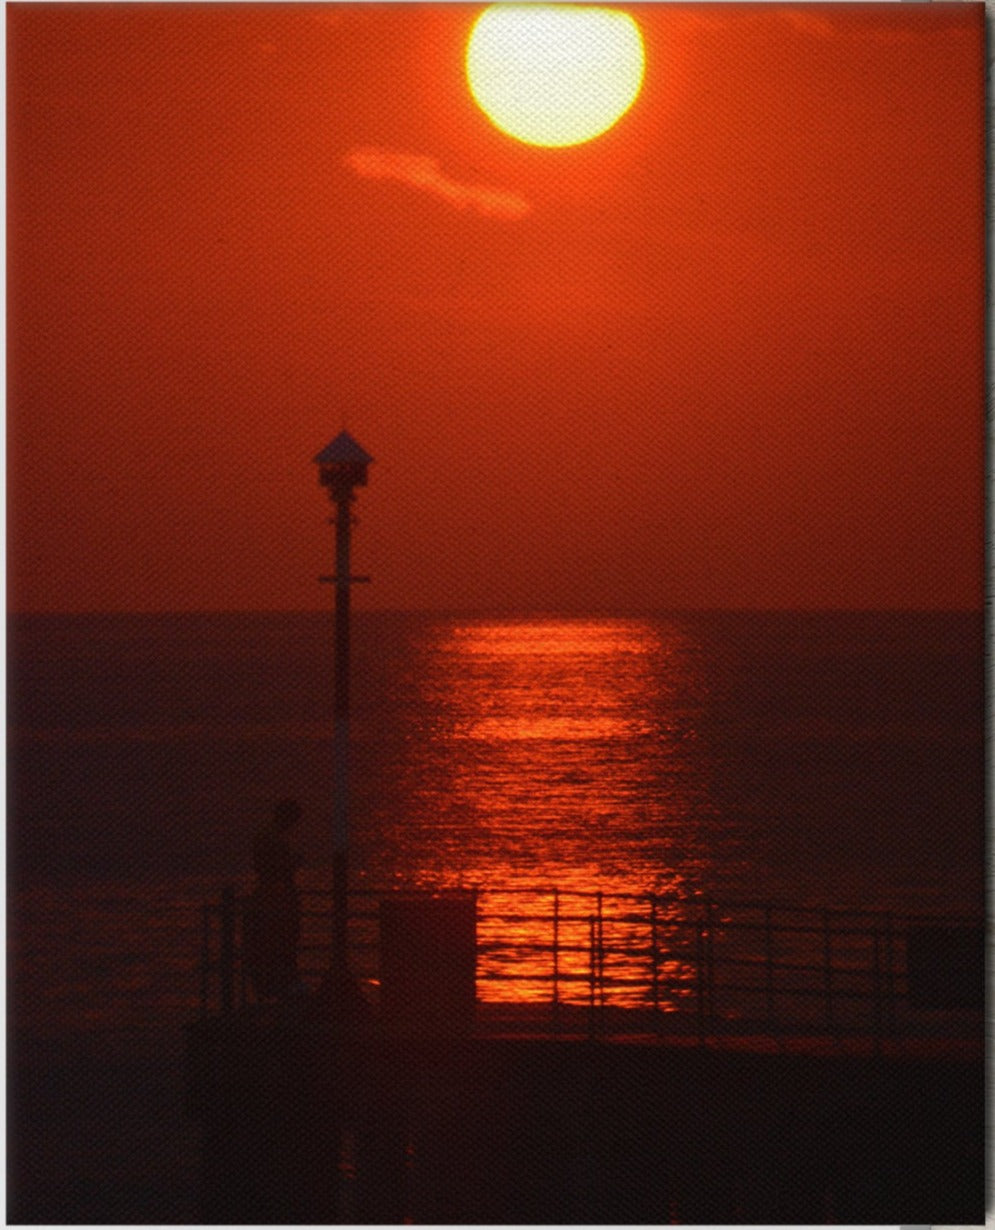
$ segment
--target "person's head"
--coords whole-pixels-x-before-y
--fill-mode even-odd
[[[301,814],[301,806],[295,799],[285,799],[276,804],[274,811],[274,825],[281,830],[289,829],[299,821]]]

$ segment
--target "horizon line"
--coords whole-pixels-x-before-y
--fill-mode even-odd
[[[875,606],[860,605],[740,606],[707,605],[598,607],[461,606],[353,607],[353,616],[388,614],[534,618],[624,618],[628,617],[716,614],[972,614],[987,616],[989,603],[979,605],[933,605],[923,606],[901,605]],[[77,610],[55,609],[6,609],[7,618],[181,617],[269,615],[303,615],[332,616],[333,607],[299,607],[147,608],[108,608]]]

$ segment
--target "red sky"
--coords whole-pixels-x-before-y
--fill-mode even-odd
[[[357,597],[363,606],[590,610],[695,607],[980,607],[983,521],[983,4],[622,6],[641,24],[648,58],[644,92],[616,128],[586,146],[531,148],[500,133],[474,106],[463,77],[463,47],[480,5],[8,5],[8,604],[20,610],[297,609],[327,605],[333,534],[311,457],[345,424],[377,460],[357,508],[356,569],[375,578]]]

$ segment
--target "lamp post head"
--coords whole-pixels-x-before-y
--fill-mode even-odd
[[[351,499],[353,487],[367,485],[367,469],[373,459],[344,429],[314,457],[314,462],[319,466],[319,483],[329,489],[329,498],[336,502]]]

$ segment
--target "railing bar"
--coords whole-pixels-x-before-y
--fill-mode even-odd
[[[717,929],[726,932],[740,931],[749,932],[757,932],[766,930],[766,924],[762,922],[753,922],[724,918],[719,918],[715,924]],[[823,935],[825,931],[825,923],[821,926],[793,925],[774,925],[770,928],[775,934],[812,935]],[[855,927],[835,927],[832,932],[838,936],[852,936],[871,937],[877,932],[874,928],[854,926]],[[695,925],[692,920],[672,921],[670,926],[690,928]]]
[[[512,941],[494,941],[478,942],[477,949],[478,953],[485,953],[495,958],[515,961],[533,954],[539,955],[550,952],[551,948],[549,944],[528,943],[516,944]],[[627,957],[634,961],[651,957],[652,949],[648,946],[624,947],[606,944],[604,950],[609,956]],[[716,959],[716,966],[732,965],[752,968],[758,966],[757,962],[741,962],[720,957]],[[560,944],[559,953],[587,953],[587,947]],[[786,966],[784,968],[799,971],[818,970],[822,967]],[[842,972],[863,973],[863,969]],[[694,962],[688,961],[678,963],[690,965]],[[644,981],[648,983],[650,979],[644,975]]]
[[[824,988],[819,987],[808,987],[794,988],[776,987],[774,995],[785,997],[796,997],[825,998]],[[763,994],[763,988],[754,984],[723,983],[721,989],[726,992],[757,996]],[[847,999],[856,1001],[865,1000],[874,1000],[874,991],[844,991],[834,988],[834,1000],[840,1000]]]
[[[485,952],[493,954],[507,953],[513,960],[517,954],[524,952],[542,953],[548,951],[548,946],[537,943],[527,943],[517,944],[513,941],[486,940],[477,942],[478,952]],[[586,945],[568,945],[560,943],[559,948],[560,953],[568,953],[585,954],[589,951]]]
[[[583,900],[595,899],[600,891],[603,897],[613,899],[643,901],[648,900],[650,893],[642,892],[607,892],[603,890],[588,890],[545,888],[532,888],[520,886],[508,886],[500,888],[482,888],[478,890],[481,896],[509,896],[513,895],[552,896],[558,890],[560,897],[571,897]],[[449,891],[444,888],[438,891]],[[364,890],[372,892],[376,890]]]
[[[551,975],[540,971],[517,973],[490,970],[478,972],[477,981],[488,981],[503,982],[522,981],[538,983],[547,983],[551,981]],[[645,979],[633,977],[606,977],[606,985],[614,987],[645,987]],[[560,982],[582,982],[589,983],[589,972],[560,972]],[[758,988],[749,986],[735,987],[731,985],[722,989],[756,992]],[[682,993],[686,995],[691,993],[691,986],[674,988],[674,994]],[[778,993],[790,994],[795,992],[787,991]],[[848,993],[859,995],[869,993]],[[804,991],[798,993],[816,993]]]
[[[532,976],[525,974],[514,974],[505,976],[489,971],[478,976],[478,983],[486,982],[503,984],[520,983],[535,984],[537,987],[548,982],[548,977]],[[584,993],[585,1000],[589,1000],[589,979],[588,975],[577,974],[562,978],[565,984],[584,984],[588,987],[588,991]],[[537,1000],[537,1003],[548,1002],[543,1000]],[[565,996],[563,1002],[570,1002]]]
[[[766,924],[761,921],[754,922],[725,917],[716,919],[716,928],[724,932],[733,931],[743,931],[752,932],[766,930]],[[823,935],[825,930],[825,923],[819,926],[777,924],[771,925],[774,933],[802,935]],[[833,934],[839,936],[847,936],[870,937],[881,932],[883,928],[865,926],[836,926],[832,928]],[[696,925],[694,920],[670,920],[668,926],[689,928]],[[950,919],[949,925],[964,925]]]
[[[547,973],[543,974],[539,972],[531,973],[514,973],[499,971],[484,971],[477,974],[477,981],[548,983],[552,977]],[[581,972],[567,973],[563,971],[560,975],[561,982],[573,982],[590,984],[590,973]],[[629,985],[639,985],[637,982]]]
[[[606,975],[605,980],[606,986],[613,987],[636,987],[645,988],[646,981],[644,976]]]
[[[768,906],[785,914],[812,914],[823,916],[827,913],[837,916],[864,917],[880,918],[892,912],[868,907],[841,907],[805,906],[751,899],[730,899],[725,902],[725,908],[743,910],[753,909],[760,911]],[[900,918],[918,922],[924,920],[938,921],[944,919],[959,921],[964,916],[949,911],[931,912],[913,912],[901,913]]]
[[[548,920],[549,912],[539,914],[513,913],[503,911],[499,913],[485,912],[479,915],[480,921],[523,922],[542,922]],[[606,919],[614,925],[646,925],[649,916],[627,916],[607,914]],[[560,916],[561,922],[570,922],[578,924],[586,923],[590,915],[564,913],[561,909]],[[670,926],[692,926],[690,922],[669,922]]]
[[[760,970],[766,968],[767,963],[763,957],[748,957],[724,956],[720,954],[715,959],[715,966],[734,966]],[[824,971],[824,963],[805,965],[791,962],[775,961],[772,969],[783,971],[818,974]],[[839,975],[871,973],[872,965],[842,965],[836,962],[833,967],[835,974]]]
[[[482,924],[504,922],[543,922],[548,918],[548,914],[498,914],[482,913],[477,920]],[[725,919],[716,921],[715,928],[725,933],[737,931],[753,932],[766,930],[766,924]],[[823,935],[826,927],[772,925],[771,932],[776,935]],[[652,920],[651,915],[627,916],[605,914],[603,919],[613,926],[636,925],[649,925]],[[864,927],[839,927],[832,929],[835,936],[856,936],[872,941],[877,931]],[[698,924],[692,920],[661,919],[657,917],[657,927],[692,932]],[[560,922],[586,923],[590,916],[566,914],[560,912]],[[350,912],[350,920],[377,921],[378,913]],[[303,910],[302,917],[322,918],[325,914],[316,910]],[[215,913],[219,912],[216,906],[211,908]]]
[[[785,914],[806,914],[823,916],[827,913],[836,917],[896,918],[894,911],[862,907],[840,907],[802,906],[750,899],[726,901],[726,908],[730,910],[763,910],[769,907]],[[461,890],[468,894],[476,890],[478,898],[513,895],[552,896],[555,889],[509,886],[504,888],[483,888]],[[927,921],[956,924],[962,923],[966,916],[962,913],[920,911],[922,912],[904,912],[896,917],[903,923]],[[605,900],[649,901],[653,894],[630,892],[602,892]],[[404,890],[364,888],[350,890],[350,897],[380,897],[396,892],[403,895]],[[560,890],[560,896],[588,899],[597,895],[596,890]],[[301,896],[332,897],[331,889],[305,888],[301,890]],[[695,903],[682,898],[672,898],[668,894],[666,898],[686,907]],[[426,887],[425,891],[452,892],[451,888],[441,885],[434,887]]]

